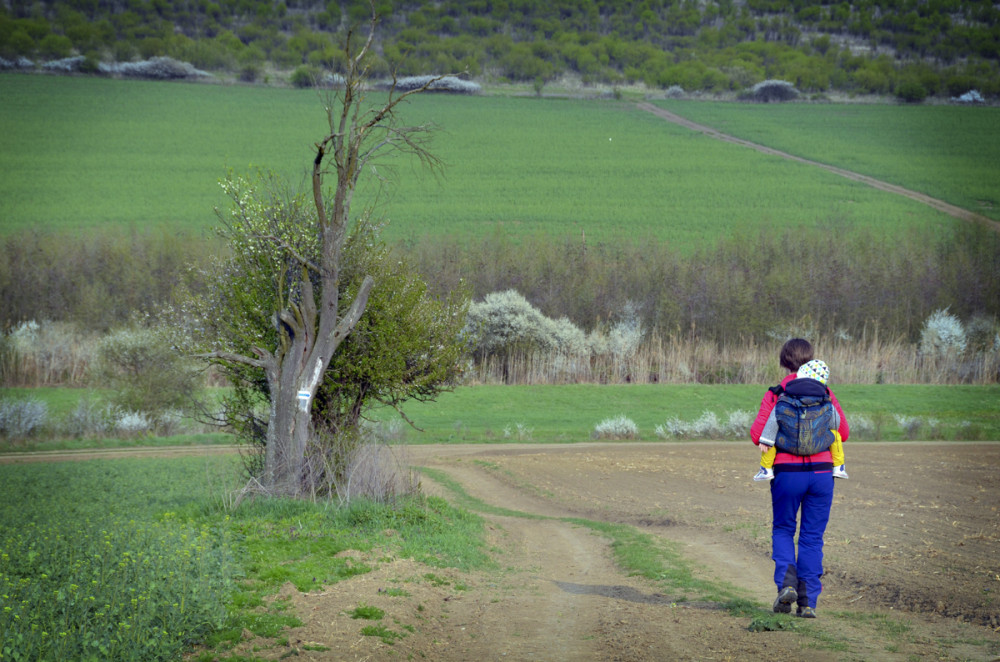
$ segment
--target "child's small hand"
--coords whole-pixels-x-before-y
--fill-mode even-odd
[[[759,448],[762,454],[765,454],[773,447],[762,443],[760,445],[759,443]]]

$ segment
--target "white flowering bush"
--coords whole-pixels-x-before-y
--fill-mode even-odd
[[[957,97],[952,97],[952,101],[965,104],[980,104],[985,103],[985,100],[978,90],[971,90]]]
[[[477,94],[481,92],[481,87],[478,83],[461,79],[454,76],[444,76],[435,81],[436,76],[427,75],[398,78],[395,82],[396,91],[405,92],[418,89],[432,81],[428,87],[427,91],[467,94]],[[392,81],[385,81],[376,86],[385,89],[392,87]]]
[[[788,101],[796,99],[799,95],[798,91],[790,82],[781,80],[772,79],[768,79],[753,86],[747,96],[754,101],[763,103]]]
[[[526,351],[554,351],[566,353],[586,352],[587,347],[586,336],[565,317],[555,321],[545,316],[533,306],[516,289],[487,294],[482,302],[474,302],[469,307],[464,334],[472,340],[473,350],[480,358],[492,355],[505,355],[517,350]]]
[[[916,439],[923,425],[923,421],[920,417],[912,416],[907,416],[897,414],[893,416],[900,427],[905,437],[910,440]]]
[[[852,437],[861,438],[872,439],[876,437],[877,429],[876,423],[870,418],[861,414],[850,414],[849,421]]]
[[[617,360],[627,360],[632,358],[636,353],[645,335],[638,307],[633,301],[627,301],[623,307],[622,311],[615,323],[611,328],[608,334],[607,345],[608,350]]]
[[[80,71],[83,67],[86,60],[84,56],[81,55],[50,61],[43,64],[43,69],[47,71],[58,73],[74,73]]]
[[[125,436],[137,436],[149,433],[153,430],[153,422],[150,416],[142,412],[134,412],[126,411],[121,414],[115,424],[115,430],[119,433]]]
[[[510,439],[518,441],[529,441],[532,439],[533,429],[528,427],[522,423],[515,423],[513,426],[509,425],[505,426],[503,430],[503,435],[504,439]]]
[[[19,56],[11,60],[0,57],[0,70],[19,69],[30,69],[34,67],[34,62],[22,56]]]
[[[46,403],[35,399],[20,400],[10,399],[0,400],[0,435],[11,440],[20,440],[26,438],[39,430],[46,423],[48,412]]]
[[[949,313],[947,308],[937,310],[929,316],[925,322],[921,332],[919,348],[922,355],[932,357],[956,356],[965,352],[968,343],[966,331],[960,320],[955,316]]]
[[[97,403],[83,397],[71,412],[66,415],[62,422],[61,429],[68,436],[78,438],[109,436],[115,429],[122,412],[115,405]]]
[[[108,75],[118,75],[128,77],[158,80],[168,80],[197,78],[211,76],[208,72],[200,70],[188,63],[178,61],[168,57],[155,57],[145,61],[121,63],[99,63],[98,72]]]
[[[613,440],[632,439],[637,438],[639,433],[637,425],[630,419],[623,415],[605,419],[596,425],[591,436],[596,439],[609,439]]]
[[[723,433],[726,438],[744,438],[749,436],[749,431],[755,417],[755,413],[748,410],[736,410],[728,414],[728,419],[726,423],[723,427]]]
[[[754,417],[754,413],[746,410],[737,410],[727,414],[727,419],[724,424],[715,412],[705,410],[695,421],[685,421],[677,417],[669,418],[664,424],[656,426],[654,433],[661,439],[687,438],[694,439],[749,438],[749,430]]]

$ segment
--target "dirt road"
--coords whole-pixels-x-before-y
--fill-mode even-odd
[[[661,118],[714,138],[753,149],[766,154],[777,156],[808,165],[815,166],[849,179],[866,184],[874,188],[904,196],[930,206],[956,218],[981,223],[1000,232],[1000,223],[990,218],[932,197],[925,194],[864,175],[819,162],[800,157],[756,143],[725,134],[711,127],[693,122],[647,102],[640,102],[637,107]]]
[[[699,568],[695,575],[730,584],[743,597],[767,607],[772,600],[768,488],[751,480],[755,458],[749,443],[698,442],[631,444],[416,446],[409,449],[413,463],[443,471],[474,499],[521,515],[484,515],[501,570],[483,574],[428,568],[407,560],[380,558],[378,550],[360,559],[377,570],[305,595],[288,586],[283,594],[306,624],[293,630],[286,645],[251,638],[240,649],[273,660],[295,650],[303,660],[796,660],[1000,660],[998,601],[1000,594],[1000,444],[867,443],[849,445],[850,480],[838,482],[833,517],[826,537],[826,574],[817,621],[795,621],[795,630],[751,632],[752,615],[733,615],[712,603],[684,602],[664,589],[665,583],[628,576],[614,565],[608,540],[563,517],[627,524],[676,548]],[[360,604],[377,606],[387,612],[380,624],[393,633],[388,640],[360,634],[365,622],[352,619],[348,613]],[[450,498],[455,493],[424,479],[425,490]]]

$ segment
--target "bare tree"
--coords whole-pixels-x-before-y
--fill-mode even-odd
[[[366,275],[347,306],[342,298],[349,296],[342,280],[342,256],[351,221],[351,204],[360,175],[367,170],[374,171],[376,158],[390,152],[411,154],[433,168],[440,163],[425,147],[428,126],[398,126],[394,110],[406,96],[424,91],[439,78],[431,79],[422,87],[399,93],[394,86],[380,103],[370,103],[366,96],[371,50],[378,18],[373,9],[368,37],[359,49],[352,42],[353,33],[348,33],[344,46],[345,68],[342,86],[325,102],[330,131],[316,144],[311,170],[311,210],[302,210],[302,198],[278,205],[255,205],[235,195],[237,211],[247,217],[264,216],[262,223],[244,223],[240,240],[279,257],[282,265],[278,286],[284,290],[269,313],[275,333],[269,335],[272,345],[253,344],[245,354],[222,348],[200,355],[210,360],[262,370],[266,377],[269,405],[264,466],[259,483],[272,494],[300,495],[309,491],[305,453],[312,433],[311,414],[314,400],[334,353],[356,326],[366,307],[375,280]],[[308,229],[312,237],[288,232],[288,228]],[[332,176],[337,181],[331,195],[325,181]],[[267,217],[275,209],[281,209],[282,219]],[[310,223],[296,221],[299,216],[309,217]]]

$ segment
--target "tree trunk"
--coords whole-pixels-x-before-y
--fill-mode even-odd
[[[332,294],[333,302],[324,304],[318,315],[309,278],[302,280],[303,297],[301,305],[281,313],[276,319],[282,339],[281,348],[268,358],[265,368],[270,392],[270,409],[265,458],[263,485],[272,494],[300,496],[312,489],[306,465],[306,451],[312,433],[311,420],[312,402],[335,351],[356,325],[364,311],[374,282],[371,277],[366,277],[346,314],[338,319],[337,293],[322,292],[324,303]]]

